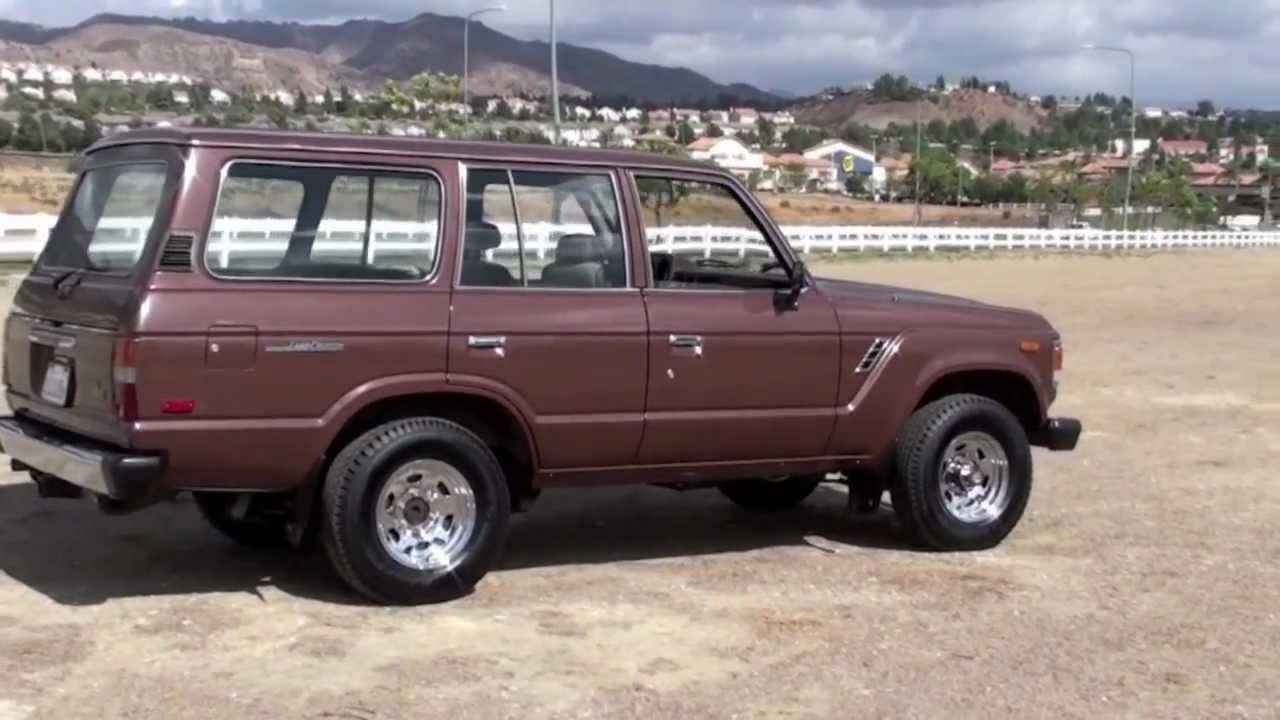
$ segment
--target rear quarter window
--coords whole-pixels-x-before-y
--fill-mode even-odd
[[[135,268],[157,219],[169,188],[168,165],[163,162],[140,162],[104,166],[90,169],[82,174],[70,203],[51,234],[40,260],[42,266],[63,267],[110,273],[129,273]]]

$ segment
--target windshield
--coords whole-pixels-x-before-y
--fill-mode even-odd
[[[92,169],[84,173],[69,207],[52,233],[40,260],[42,266],[80,268],[101,272],[129,272],[135,267],[158,215],[165,193],[168,168],[162,161],[104,166]]]

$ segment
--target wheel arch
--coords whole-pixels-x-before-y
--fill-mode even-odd
[[[1015,416],[1026,431],[1031,432],[1040,426],[1044,420],[1046,411],[1036,384],[1025,372],[1006,366],[980,366],[949,368],[935,373],[919,386],[920,390],[909,415],[922,407],[946,396],[957,394],[972,394],[989,398],[1007,408]]]

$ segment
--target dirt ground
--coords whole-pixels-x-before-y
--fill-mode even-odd
[[[369,608],[339,586],[319,557],[238,549],[201,524],[189,502],[117,519],[101,516],[86,502],[42,501],[14,474],[0,478],[0,720],[47,718],[338,718],[367,720],[449,715],[472,718],[1091,718],[1270,718],[1280,716],[1280,481],[1280,252],[1217,254],[847,262],[818,266],[820,272],[960,293],[1041,310],[1063,330],[1068,353],[1058,413],[1082,417],[1087,427],[1078,453],[1036,453],[1036,488],[1024,523],[1000,549],[976,554],[927,554],[901,547],[888,509],[869,519],[846,516],[841,493],[826,487],[797,511],[766,517],[748,515],[712,492],[682,494],[644,487],[549,493],[533,513],[517,518],[504,561],[472,595],[452,604],[414,609]]]

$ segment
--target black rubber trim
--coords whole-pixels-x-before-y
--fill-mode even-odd
[[[1032,445],[1046,448],[1053,451],[1071,451],[1077,448],[1079,437],[1082,432],[1082,422],[1073,418],[1050,418],[1042,426],[1032,433],[1029,438]]]

